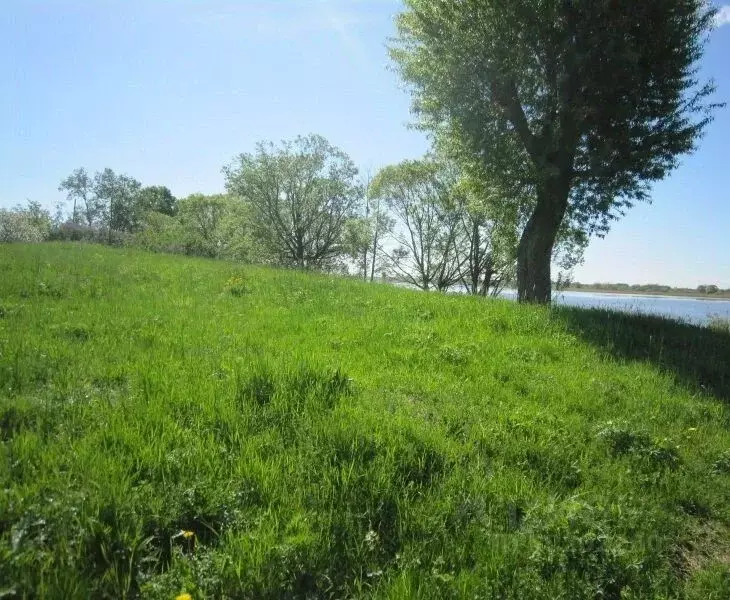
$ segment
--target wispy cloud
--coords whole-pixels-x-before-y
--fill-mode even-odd
[[[719,27],[730,24],[730,5],[726,5],[719,8],[719,9],[715,16],[715,27]]]

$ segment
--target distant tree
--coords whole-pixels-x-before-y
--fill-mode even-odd
[[[185,243],[187,238],[180,219],[155,211],[147,211],[143,216],[139,228],[134,237],[134,243],[138,246],[150,251],[174,253],[185,253],[187,249]]]
[[[394,226],[394,220],[389,214],[387,208],[381,197],[373,195],[371,185],[373,180],[369,172],[364,185],[365,194],[364,201],[364,218],[368,225],[369,238],[362,250],[362,263],[360,270],[364,280],[374,281],[375,275],[383,270],[385,262],[383,258],[383,243]]]
[[[89,176],[85,169],[79,168],[60,183],[59,190],[66,191],[68,200],[72,202],[72,223],[79,223],[79,213],[83,216],[86,226],[90,228],[107,228],[109,241],[113,232],[131,233],[139,229],[142,213],[139,204],[139,194],[142,186],[136,179],[124,174],[116,174],[110,167],[95,173],[93,177]]]
[[[138,230],[142,214],[138,210],[138,195],[141,188],[140,182],[125,174],[116,174],[111,168],[106,168],[101,172],[97,172],[94,177],[94,193],[99,204],[103,207],[106,226],[108,230],[110,241],[112,232],[118,232],[131,233]]]
[[[717,294],[720,290],[718,286],[713,284],[708,285],[702,285],[698,286],[697,291],[702,294]]]
[[[178,201],[178,216],[174,218],[154,212],[147,215],[151,227],[164,227],[171,242],[174,238],[176,243],[167,245],[181,249],[186,254],[243,261],[261,261],[262,257],[256,254],[250,235],[250,221],[248,207],[237,198],[224,194],[209,195],[194,194]]]
[[[452,197],[454,181],[442,165],[433,160],[410,160],[386,167],[377,174],[371,185],[373,195],[386,201],[395,220],[393,236],[399,246],[389,253],[390,267],[394,274],[411,284],[424,290],[435,289],[444,291],[458,283],[460,276],[460,258],[455,246],[459,230],[459,216],[454,206]]]
[[[137,210],[141,213],[152,211],[171,216],[175,216],[177,212],[177,200],[168,188],[164,186],[149,186],[140,189],[137,195]]]
[[[252,232],[256,241],[275,263],[309,269],[327,268],[347,252],[344,243],[347,223],[356,216],[363,194],[363,189],[357,178],[357,169],[345,153],[331,145],[322,136],[311,135],[284,142],[278,147],[271,143],[259,143],[254,154],[242,154],[224,169],[227,190],[241,199],[250,209]]]
[[[223,234],[222,225],[229,210],[231,200],[228,196],[220,194],[213,195],[194,194],[179,201],[179,218],[184,231],[186,251],[191,254],[213,257],[219,256],[226,241]]]
[[[94,182],[84,168],[78,168],[70,175],[62,181],[59,187],[59,191],[65,191],[67,195],[67,199],[72,205],[72,214],[71,219],[74,224],[79,222],[80,214],[82,215],[86,225],[90,227],[98,223],[101,218],[103,211],[103,207],[99,204],[98,199],[94,192]]]
[[[651,183],[666,176],[676,166],[679,155],[691,151],[710,118],[712,84],[698,85],[697,66],[715,12],[705,0],[668,0],[660,2],[625,0],[568,1],[564,0],[405,0],[405,10],[397,19],[399,38],[391,52],[404,79],[411,85],[420,126],[432,132],[440,145],[454,149],[475,174],[521,192],[507,198],[520,205],[527,216],[517,250],[517,281],[520,301],[545,303],[550,301],[553,249],[562,227],[602,235],[634,202],[648,199]]]
[[[472,295],[497,296],[514,276],[514,249],[516,233],[513,222],[499,220],[491,213],[494,203],[484,196],[484,190],[478,193],[469,179],[462,179],[454,188],[454,207],[459,219],[459,228],[455,241],[455,248],[458,258],[457,262],[460,281],[466,291]],[[490,193],[499,193],[495,189]]]
[[[368,273],[367,268],[371,241],[373,234],[371,221],[363,217],[355,217],[346,221],[343,236],[343,246],[344,252],[356,267],[359,276],[363,276],[367,281]]]
[[[572,283],[572,277],[570,273],[562,271],[560,271],[556,279],[553,283],[554,287],[557,292],[561,292],[571,287]]]

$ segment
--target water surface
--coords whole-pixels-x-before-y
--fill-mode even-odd
[[[698,324],[705,324],[714,316],[730,319],[730,300],[707,300],[696,298],[665,296],[588,292],[566,291],[553,293],[553,299],[556,304],[560,304],[588,308],[606,308],[610,309],[671,317]],[[506,290],[502,295],[507,298],[516,299],[516,290]]]

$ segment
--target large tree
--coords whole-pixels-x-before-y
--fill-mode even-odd
[[[346,223],[356,216],[363,194],[363,189],[357,178],[358,172],[350,158],[341,150],[332,146],[322,136],[310,135],[276,145],[269,143],[259,143],[254,154],[242,154],[224,169],[227,190],[242,199],[250,209],[252,233],[258,242],[275,262],[300,268],[328,268],[346,252],[345,241]]]
[[[714,13],[704,0],[405,0],[406,9],[397,18],[399,35],[391,51],[404,79],[411,85],[420,126],[434,133],[437,140],[451,139],[474,170],[491,181],[500,180],[505,190],[515,186],[528,191],[527,217],[518,246],[517,288],[521,301],[549,303],[551,292],[550,266],[554,245],[561,229],[575,229],[588,233],[605,233],[611,220],[618,218],[635,202],[648,199],[651,183],[664,177],[677,165],[678,156],[691,151],[710,118],[712,84],[697,82],[697,66]]]

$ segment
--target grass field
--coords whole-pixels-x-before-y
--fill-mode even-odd
[[[0,246],[0,597],[5,598],[244,598],[490,598],[545,599],[730,598],[730,334],[653,318],[565,308],[550,310],[506,302],[430,294],[321,276],[92,246],[47,244]]]

